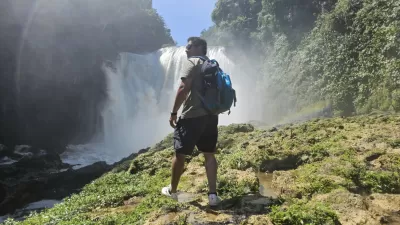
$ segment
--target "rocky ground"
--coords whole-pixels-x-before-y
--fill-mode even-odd
[[[316,119],[305,123],[281,126],[277,128],[265,129],[257,129],[247,123],[220,127],[220,133],[217,158],[219,163],[218,191],[223,200],[222,204],[215,208],[207,208],[207,182],[204,167],[204,158],[196,152],[187,161],[186,168],[179,187],[180,192],[178,203],[159,194],[162,186],[169,184],[171,160],[173,154],[171,134],[159,143],[135,158],[127,159],[116,166],[109,172],[84,187],[81,192],[64,199],[60,204],[39,214],[33,214],[23,222],[7,221],[6,224],[206,224],[369,224],[400,224],[400,115],[371,115],[346,118]]]

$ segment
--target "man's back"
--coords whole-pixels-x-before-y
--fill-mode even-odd
[[[208,114],[202,105],[201,98],[197,95],[202,92],[203,84],[203,80],[201,72],[201,68],[204,62],[204,61],[198,58],[190,58],[185,61],[183,68],[183,73],[180,78],[184,79],[190,76],[193,80],[191,90],[188,94],[186,100],[183,105],[183,109],[181,114],[181,118],[191,118],[203,116]],[[202,56],[206,59],[209,58],[206,56]]]
[[[189,37],[186,52],[189,60],[185,60],[181,77],[182,81],[176,95],[169,121],[170,125],[174,128],[174,133],[173,144],[175,152],[175,156],[172,163],[171,185],[161,188],[161,194],[177,199],[177,189],[179,181],[184,169],[185,160],[185,156],[192,155],[194,148],[197,147],[198,151],[204,153],[206,170],[209,188],[208,197],[210,206],[216,206],[220,201],[216,191],[217,169],[218,165],[215,156],[218,137],[218,115],[209,115],[203,107],[199,96],[202,92],[203,84],[203,80],[201,70],[203,64],[203,60],[196,58],[190,58],[193,56],[207,55],[207,42],[199,37]],[[177,119],[177,112],[183,103],[183,110],[178,121]]]

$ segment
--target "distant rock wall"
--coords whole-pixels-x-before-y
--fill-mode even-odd
[[[90,139],[95,132],[101,131],[102,127],[101,111],[104,101],[107,97],[105,79],[101,66],[104,61],[115,59],[118,53],[124,51],[141,53],[153,51],[166,44],[174,44],[169,31],[165,26],[163,19],[153,10],[146,9],[147,4],[140,3],[138,8],[135,2],[122,0],[116,3],[104,1],[91,5],[89,0],[81,1],[75,0],[66,2],[56,1],[44,4],[40,1],[25,0],[16,2],[9,0],[0,1],[0,141],[10,146],[18,144],[27,144],[48,149],[61,149],[66,145],[72,143],[83,143]]]

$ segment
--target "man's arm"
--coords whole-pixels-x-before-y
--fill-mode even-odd
[[[174,103],[172,112],[175,113],[177,112],[185,100],[188,94],[191,89],[192,81],[193,79],[190,77],[186,77],[188,78],[182,78],[181,84],[180,85],[177,91],[175,101]]]
[[[177,91],[175,101],[173,107],[172,112],[175,113],[177,112],[185,100],[187,96],[191,89],[194,74],[195,70],[195,66],[194,62],[190,60],[186,60],[183,65],[181,77],[181,83]]]
[[[172,111],[172,113],[177,113],[177,112],[187,97],[187,96],[191,89],[195,69],[195,65],[192,61],[188,60],[185,64],[184,66],[183,73],[181,77],[181,83],[177,91]],[[170,120],[169,120],[171,127],[175,127],[176,126],[177,116],[176,114],[174,115],[171,114]]]

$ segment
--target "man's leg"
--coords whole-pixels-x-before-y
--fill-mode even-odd
[[[191,155],[199,136],[199,130],[196,124],[194,119],[183,119],[178,122],[177,126],[174,131],[174,143],[175,155],[172,162],[172,170],[171,183],[167,187],[163,187],[161,191],[164,195],[170,196],[175,199],[178,199],[176,194],[178,187],[179,181],[184,169],[185,161],[185,155]]]
[[[205,160],[205,167],[209,186],[209,190],[208,197],[210,206],[217,206],[220,200],[217,194],[217,173],[218,165],[215,157],[217,141],[218,137],[218,116],[209,116],[207,122],[206,128],[203,133],[197,144],[198,149],[204,154]]]
[[[176,153],[174,159],[173,157],[172,167],[171,186],[171,193],[176,193],[180,178],[183,172],[185,163],[185,155]]]
[[[217,173],[218,165],[214,153],[208,153],[204,152],[205,162],[205,166],[208,182],[209,189],[209,193],[213,193],[216,194],[216,189]]]
[[[185,163],[185,154],[179,153],[176,151],[174,157],[172,161],[172,172],[170,185],[167,186],[162,188],[161,193],[167,196],[169,196],[176,200],[177,200],[177,189],[180,179],[181,176],[183,172]]]

